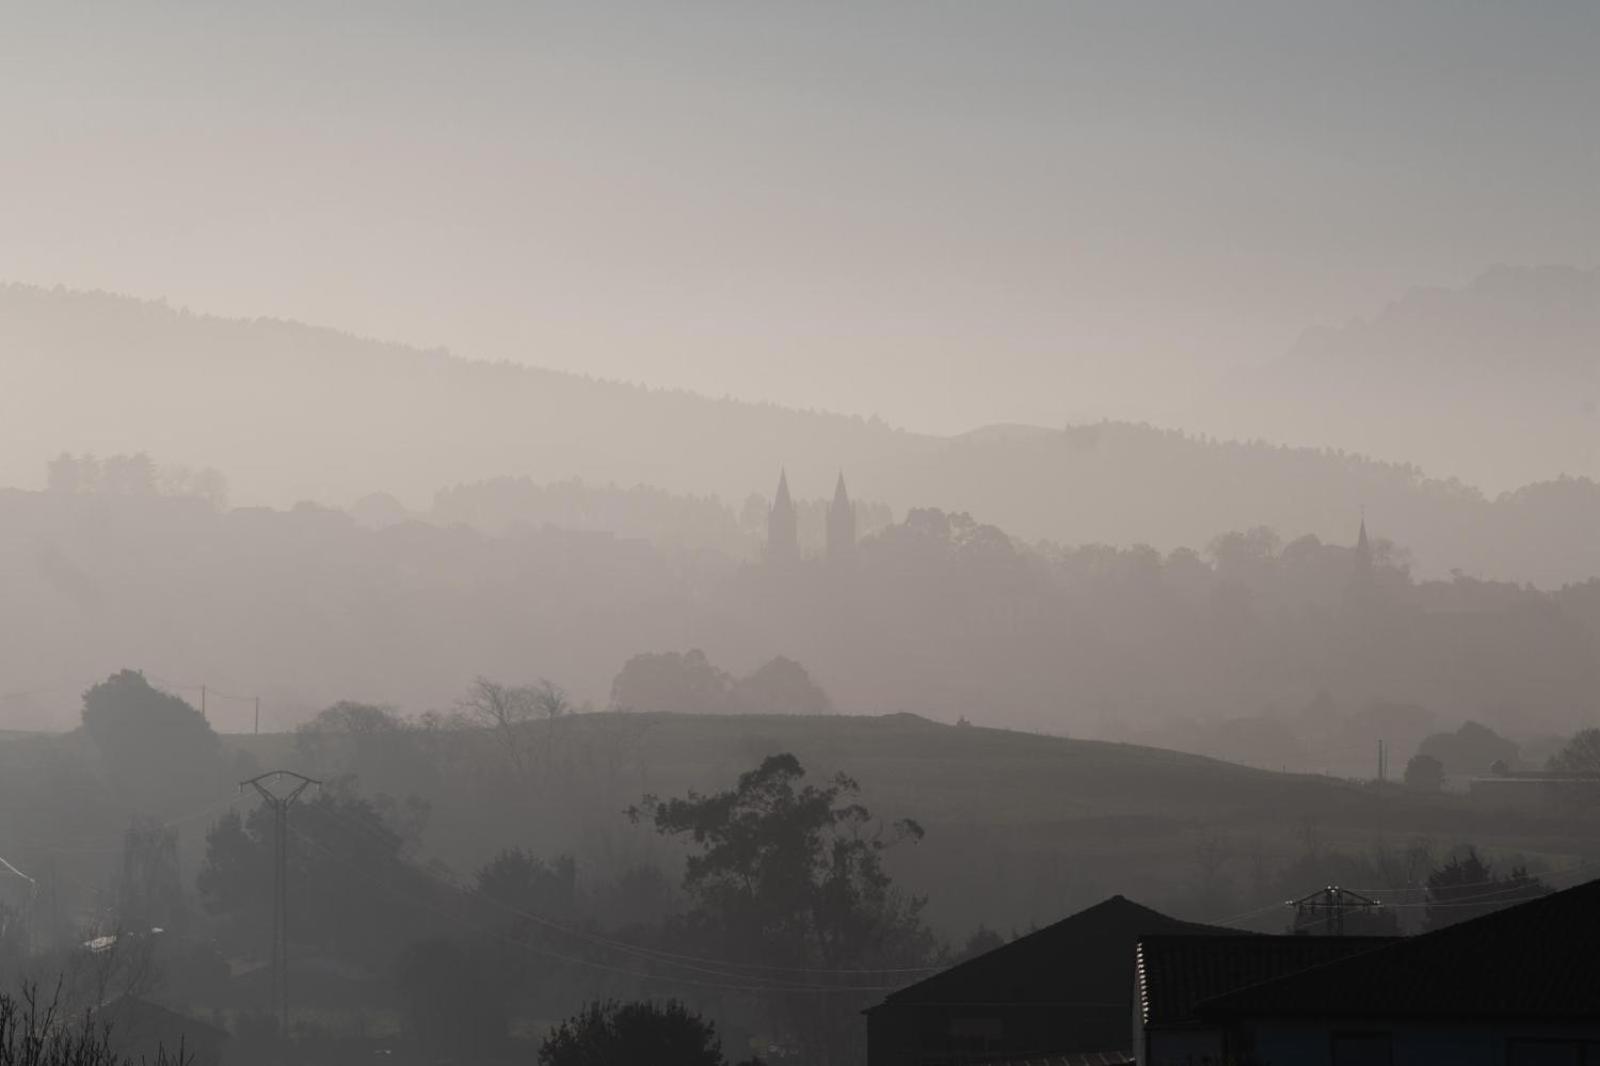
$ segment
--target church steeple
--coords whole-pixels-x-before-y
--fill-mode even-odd
[[[827,556],[830,563],[841,564],[853,559],[856,547],[857,525],[856,509],[849,497],[841,469],[837,479],[834,495],[827,514]]]
[[[1345,591],[1345,604],[1347,608],[1362,610],[1370,609],[1374,602],[1376,586],[1373,551],[1363,512],[1356,542],[1352,550],[1352,565]]]
[[[785,470],[780,470],[780,478],[768,517],[768,531],[766,551],[766,559],[769,565],[788,566],[799,561],[798,528],[798,517],[790,494]]]
[[[1364,516],[1363,508],[1357,542],[1354,549],[1356,572],[1358,576],[1371,573],[1373,562],[1373,558]]]

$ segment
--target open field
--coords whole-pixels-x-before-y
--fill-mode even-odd
[[[423,849],[461,871],[473,868],[510,839],[547,851],[571,851],[590,869],[642,859],[665,861],[671,854],[620,812],[644,792],[666,794],[723,788],[769,753],[792,751],[815,776],[847,773],[861,783],[863,801],[882,818],[914,817],[928,831],[922,843],[895,850],[891,868],[907,887],[930,898],[930,917],[951,935],[982,922],[1005,928],[1042,923],[1116,892],[1182,911],[1192,908],[1201,850],[1213,855],[1235,898],[1251,901],[1261,882],[1311,848],[1365,853],[1378,842],[1397,847],[1422,837],[1439,850],[1464,841],[1553,870],[1567,869],[1597,854],[1588,825],[1570,818],[1489,809],[1460,795],[1424,795],[1324,777],[1275,773],[1167,750],[973,727],[951,727],[906,714],[871,717],[780,717],[599,714],[575,717],[546,728],[552,751],[608,751],[608,767],[587,776],[587,801],[602,808],[600,819],[565,825],[567,804],[513,812],[514,837],[503,836],[501,816],[488,814],[445,775],[425,796],[433,807]],[[304,757],[288,736],[227,738],[260,765],[301,765]],[[1214,919],[1230,915],[1191,913],[1184,916]]]
[[[1260,770],[1161,749],[930,722],[914,715],[803,717],[610,714],[578,715],[529,728],[521,740],[534,755],[535,787],[520,791],[502,787],[503,741],[476,730],[427,735],[403,757],[373,738],[339,738],[333,747],[308,745],[300,734],[225,735],[214,798],[168,814],[179,828],[185,876],[198,869],[206,830],[230,802],[249,805],[234,783],[249,770],[284,767],[332,778],[349,774],[357,791],[425,801],[420,856],[467,875],[503,847],[522,846],[544,855],[573,854],[583,883],[592,886],[639,862],[675,869],[679,853],[623,813],[644,794],[723,789],[768,754],[792,751],[817,779],[843,772],[860,782],[863,800],[880,819],[916,818],[927,836],[891,852],[890,868],[901,885],[929,899],[929,918],[943,935],[956,939],[981,923],[1007,931],[1042,924],[1117,892],[1194,919],[1220,920],[1249,911],[1263,928],[1281,924],[1282,912],[1262,908],[1295,887],[1286,869],[1312,852],[1360,855],[1426,840],[1435,853],[1468,841],[1500,858],[1526,860],[1561,886],[1582,878],[1582,865],[1600,857],[1591,822],[1569,813],[1534,814],[1494,809],[1456,794],[1420,795],[1390,786]],[[0,855],[34,866],[50,863],[87,889],[112,876],[128,811],[97,774],[94,752],[80,734],[52,736],[0,733]],[[55,813],[48,789],[70,784],[70,805]]]

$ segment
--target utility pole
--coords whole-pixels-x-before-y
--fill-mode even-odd
[[[305,790],[322,783],[293,771],[276,770],[240,783],[241,792],[246,786],[254,788],[274,813],[274,865],[273,918],[271,952],[272,1007],[279,1020],[280,1033],[286,1040],[289,1034],[288,976],[288,826],[290,810]]]
[[[207,713],[207,686],[203,684],[200,686],[201,702],[201,711],[203,719],[209,721]]]
[[[258,696],[254,698],[254,735],[259,735],[260,729],[260,698]]]
[[[59,889],[59,875],[57,869],[57,855],[53,849],[48,852],[49,900],[49,925],[47,929],[46,950],[53,951],[58,947],[60,940],[61,919]]]

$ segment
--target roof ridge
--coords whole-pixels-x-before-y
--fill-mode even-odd
[[[1509,930],[1511,943],[1526,945],[1532,938],[1526,930],[1516,935],[1518,928],[1576,907],[1588,922],[1593,898],[1600,893],[1600,880],[1593,880],[1436,930],[1404,938],[1267,981],[1235,989],[1196,1004],[1196,1010],[1223,1011],[1248,1007],[1252,995],[1270,987],[1292,998],[1301,985],[1315,989],[1318,982],[1333,980],[1369,994],[1377,994],[1371,982],[1358,979],[1365,969],[1379,964],[1390,978],[1407,966],[1428,966],[1432,956],[1440,957],[1432,962],[1443,971],[1458,968],[1452,957],[1464,943],[1473,955],[1493,950],[1497,939],[1502,945]],[[1588,952],[1593,944],[1575,945],[1570,937],[1565,940],[1566,950]],[[1544,945],[1540,951],[1560,950],[1555,945]]]
[[[1131,949],[1143,935],[1153,935],[1132,927],[1148,922],[1160,933],[1177,936],[1242,933],[1228,927],[1201,925],[1170,916],[1120,895],[1115,895],[1007,942],[985,953],[956,963],[938,972],[888,994],[881,1004],[885,1005],[915,1000],[919,993],[969,976],[995,963],[995,956],[1037,950],[1040,944],[1054,935],[1060,936],[1075,928],[1085,929],[1085,942],[1094,943],[1097,935],[1127,935],[1130,939],[1127,945],[1130,966],[1133,953]]]

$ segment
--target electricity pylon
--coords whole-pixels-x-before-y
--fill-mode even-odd
[[[274,832],[274,875],[271,956],[272,1009],[279,1020],[281,1034],[286,1040],[289,1034],[288,978],[288,831],[289,811],[308,787],[320,786],[321,782],[291,771],[279,770],[257,776],[240,784],[241,791],[247,786],[255,789],[273,812]],[[287,778],[289,787],[275,791],[269,784],[275,785]]]
[[[1323,935],[1343,936],[1345,931],[1345,917],[1348,912],[1372,913],[1381,906],[1378,902],[1353,891],[1336,886],[1329,886],[1289,903],[1296,911],[1295,931],[1320,930]]]

